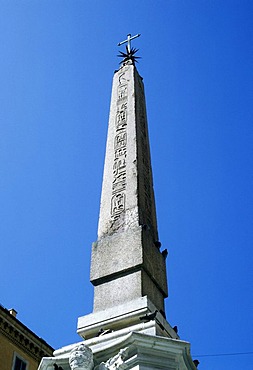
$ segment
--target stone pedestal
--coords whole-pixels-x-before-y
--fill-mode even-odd
[[[151,335],[147,332],[152,329],[153,323],[145,323],[142,332],[135,332],[131,331],[120,336],[116,333],[107,334],[103,336],[84,341],[82,344],[92,350],[93,356],[90,360],[90,364],[86,364],[84,368],[79,369],[84,370],[93,368],[95,370],[114,370],[118,369],[125,370],[155,370],[163,369],[170,370],[197,370],[191,358],[190,351],[190,347],[189,343],[180,340]],[[54,363],[66,370],[72,370],[69,359],[72,354],[80,348],[80,343],[62,348],[54,352],[55,357],[42,359],[41,363],[38,370],[54,370]]]

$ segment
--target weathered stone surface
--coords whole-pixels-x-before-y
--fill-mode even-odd
[[[152,240],[147,236],[147,232],[140,227],[139,227],[134,230],[130,230],[112,235],[93,243],[92,252],[91,272],[90,277],[92,282],[95,286],[134,272],[141,269],[146,271],[146,272],[154,282],[165,298],[167,295],[167,289],[165,263],[164,259],[158,248],[154,244]]]
[[[167,297],[167,288],[165,264],[163,257],[160,252],[145,236],[145,232],[139,228],[135,232],[131,231],[120,233],[102,240],[93,244],[91,271],[91,281],[94,286],[94,311],[103,309],[140,297],[147,295],[156,305],[159,309],[164,310],[164,298]]]

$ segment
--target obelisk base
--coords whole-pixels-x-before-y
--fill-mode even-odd
[[[38,370],[54,370],[56,365],[60,366],[64,369],[70,369],[69,364],[70,353],[82,344],[92,350],[93,358],[92,368],[95,370],[162,370],[166,369],[171,370],[196,370],[196,367],[191,357],[190,350],[190,344],[184,341],[152,335],[146,332],[129,331],[121,335],[117,332],[94,338],[70,345],[54,351],[54,357],[48,358],[43,358]],[[147,328],[153,324],[149,322],[142,325]]]
[[[144,326],[145,320],[140,320],[140,318],[148,314],[158,311],[149,299],[145,296],[129,302],[127,302],[123,305],[119,305],[102,311],[92,313],[88,315],[78,318],[78,325],[77,332],[82,338],[87,339],[98,336],[102,329],[104,331],[116,332],[120,335],[121,331],[123,336],[126,332],[135,331],[139,331],[151,334],[178,339],[179,338],[175,332],[168,323],[164,317],[160,312],[157,312],[152,325]]]

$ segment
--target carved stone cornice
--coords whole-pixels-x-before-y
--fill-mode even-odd
[[[39,362],[41,358],[47,356],[51,356],[53,352],[53,348],[46,343],[42,338],[40,338],[23,324],[9,313],[4,307],[0,307],[0,332],[6,337],[15,345],[25,352],[35,360]]]

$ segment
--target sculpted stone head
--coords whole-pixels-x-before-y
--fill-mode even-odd
[[[81,343],[74,348],[73,349],[70,353],[69,362],[71,369],[72,370],[92,370],[93,366],[94,366],[93,361],[93,354],[90,348]]]

